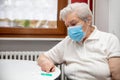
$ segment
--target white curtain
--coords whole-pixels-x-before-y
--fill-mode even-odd
[[[58,0],[0,0],[0,17],[1,19],[4,18],[2,19],[7,18],[12,20],[17,19],[27,19],[31,20],[29,19],[40,20],[55,20],[56,22],[57,18],[57,8]]]

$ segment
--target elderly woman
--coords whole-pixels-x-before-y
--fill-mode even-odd
[[[96,26],[92,25],[92,13],[89,8],[89,6],[85,3],[71,3],[73,4],[69,4],[68,6],[61,10],[60,15],[61,19],[64,21],[68,31],[68,36],[63,40],[51,49],[48,51],[40,55],[38,59],[38,63],[42,70],[48,72],[54,71],[55,69],[55,65],[53,64],[64,64],[65,75],[71,80],[120,80],[120,44],[118,38],[114,35],[110,33],[103,32],[98,30]]]

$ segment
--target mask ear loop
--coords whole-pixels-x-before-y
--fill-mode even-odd
[[[81,44],[85,42],[84,38],[85,39],[86,36],[87,35],[87,32],[89,28],[88,28],[89,26],[87,28],[85,31],[83,31],[85,35],[84,37],[82,38],[82,40],[78,43]],[[83,29],[82,30],[83,30]],[[84,40],[84,41],[83,41]]]
[[[86,37],[88,29],[89,29],[89,26],[87,26],[87,29],[85,31],[85,36],[84,39]]]

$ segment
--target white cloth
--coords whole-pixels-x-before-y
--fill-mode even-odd
[[[50,58],[56,63],[63,63],[66,65],[64,66],[65,74],[66,74],[68,78],[75,80],[111,80],[109,67],[108,63],[108,59],[112,57],[120,57],[120,44],[118,38],[114,35],[113,34],[100,31],[95,27],[95,29],[91,34],[87,40],[82,44],[80,44],[70,39],[68,36],[54,47],[45,53],[44,54]]]

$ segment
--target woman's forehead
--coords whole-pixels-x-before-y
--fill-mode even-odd
[[[78,16],[74,13],[69,13],[65,18],[65,24],[68,24],[72,22],[77,21],[79,20]]]

